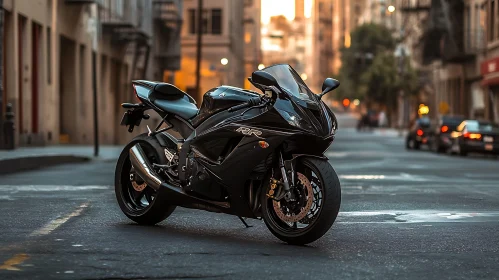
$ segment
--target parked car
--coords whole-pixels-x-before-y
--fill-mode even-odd
[[[452,143],[450,148],[450,152],[459,154],[465,156],[470,152],[490,154],[494,154],[499,155],[499,124],[487,121],[465,120],[451,134]]]
[[[451,133],[457,129],[457,127],[466,119],[462,116],[443,116],[438,119],[436,125],[432,129],[432,134],[429,140],[430,141],[429,145],[432,150],[438,153],[442,153],[447,151],[450,147],[452,142],[451,141]]]
[[[376,127],[378,127],[378,119],[379,115],[376,111],[372,110],[368,110],[368,112],[367,113],[362,115],[358,122],[357,126],[357,130],[360,131],[366,129],[371,130]]]
[[[415,120],[406,137],[406,148],[410,150],[414,149],[419,150],[422,145],[428,145],[429,136],[431,135],[431,125],[429,117],[423,117]]]

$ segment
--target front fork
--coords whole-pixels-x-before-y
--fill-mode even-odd
[[[283,159],[282,152],[279,152],[279,167],[283,181],[284,199],[287,201],[293,201],[295,200],[295,196],[291,191],[291,187],[295,186],[294,185],[295,179],[294,181],[295,176],[292,163],[290,166],[290,170],[286,171],[286,167]],[[288,174],[292,175],[291,176],[291,184],[288,178]],[[279,200],[283,198],[281,197],[279,198],[275,198]]]

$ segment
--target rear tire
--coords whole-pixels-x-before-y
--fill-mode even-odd
[[[270,199],[266,196],[269,189],[269,185],[264,186],[264,191],[261,192],[262,210],[262,215],[266,225],[273,235],[285,242],[296,245],[304,245],[315,241],[323,236],[332,226],[339,212],[341,201],[341,189],[339,180],[335,171],[331,165],[327,161],[310,158],[302,158],[299,163],[313,171],[323,187],[321,188],[322,196],[321,207],[311,223],[304,229],[295,229],[291,227],[285,228],[283,221],[276,217],[274,208],[269,206]]]
[[[125,147],[121,153],[117,163],[115,174],[115,192],[118,203],[123,213],[131,220],[139,224],[146,225],[154,225],[166,219],[175,210],[176,206],[170,204],[166,201],[164,192],[160,191],[155,192],[154,198],[148,205],[141,209],[131,201],[129,188],[132,188],[130,178],[131,163],[129,157],[129,149],[139,142],[149,159],[153,158],[154,162],[161,164],[166,164],[166,158],[161,147],[156,140],[150,137],[145,134],[141,134],[135,138],[128,144]],[[142,191],[152,193],[152,188],[148,186]]]

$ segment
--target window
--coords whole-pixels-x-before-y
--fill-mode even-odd
[[[196,32],[196,10],[194,9],[189,9],[188,11],[189,33],[191,34],[195,34]]]
[[[222,34],[222,9],[213,9],[209,10],[203,10],[202,23],[202,28],[203,34],[213,34],[217,35]],[[197,10],[193,9],[189,9],[188,13],[189,29],[189,34],[197,34],[197,25],[196,27],[197,20],[196,15],[197,17]]]
[[[360,15],[361,13],[361,9],[359,4],[355,4],[355,9],[354,7],[355,13],[356,15]]]
[[[211,27],[212,34],[222,34],[222,10],[220,9],[212,9],[211,12]]]

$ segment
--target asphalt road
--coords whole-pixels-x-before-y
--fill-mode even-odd
[[[340,215],[332,229],[321,239],[307,246],[293,246],[284,244],[270,234],[261,220],[247,220],[254,227],[246,229],[235,216],[178,208],[172,216],[158,226],[148,227],[134,225],[119,211],[112,187],[115,161],[105,161],[68,165],[0,177],[0,279],[165,279],[188,278],[258,279],[499,279],[499,160],[478,156],[464,158],[421,152],[409,152],[404,149],[403,140],[392,132],[358,133],[349,127],[355,122],[348,115],[340,117],[340,128],[337,139],[327,153],[342,182],[343,198]]]

